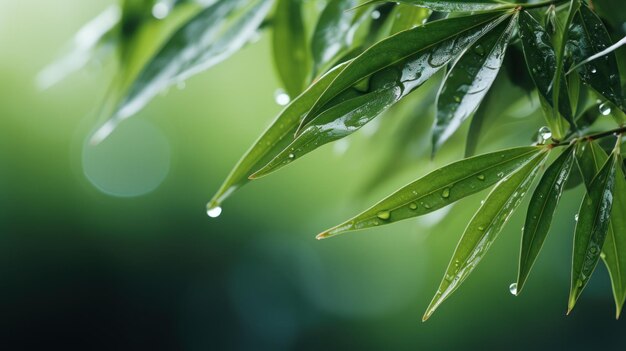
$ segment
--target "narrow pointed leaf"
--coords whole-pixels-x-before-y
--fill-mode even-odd
[[[398,0],[394,2],[427,8],[435,11],[448,12],[464,12],[483,11],[500,9],[513,7],[515,5],[509,4],[505,4],[501,2],[485,0],[445,0],[441,1],[433,0]],[[381,1],[371,1],[374,2],[383,2]]]
[[[303,121],[301,130],[324,110],[325,105],[345,91],[377,72],[392,68],[398,72],[397,84],[402,90],[402,96],[406,95],[421,85],[453,59],[468,46],[505,19],[500,13],[488,13],[454,18],[432,22],[425,25],[401,32],[377,43],[360,55],[343,71],[320,97],[317,103]]]
[[[278,0],[273,19],[273,45],[275,66],[287,92],[292,97],[300,94],[306,87],[310,78],[310,67],[308,45],[308,39],[305,33],[304,21],[302,11],[302,0]]]
[[[575,232],[573,256],[572,277],[568,307],[568,312],[574,308],[576,302],[589,280],[599,260],[608,230],[613,201],[613,194],[615,185],[616,169],[620,165],[615,161],[617,157],[607,160],[591,183],[581,205]]]
[[[402,220],[427,214],[449,205],[463,198],[481,191],[490,187],[523,166],[543,151],[542,147],[520,147],[477,156],[456,162],[435,171],[404,187],[364,212],[345,222],[320,234],[319,239],[326,238],[350,231],[359,230],[392,223]]]
[[[575,160],[575,147],[573,144],[559,156],[550,167],[546,170],[533,194],[529,205],[523,230],[516,295],[520,293],[524,286],[531,269],[541,249],[549,231],[556,209]]]
[[[95,133],[93,141],[98,142],[107,137],[113,130],[119,122],[133,115],[143,108],[149,101],[162,91],[170,86],[186,79],[224,60],[243,47],[257,29],[271,7],[273,0],[220,0],[209,6],[193,17],[172,35],[155,56],[151,58],[133,82],[110,120]]]
[[[559,106],[559,111],[562,112],[563,108],[560,104],[563,95],[567,97],[567,101],[569,104],[569,97],[566,82],[563,75],[565,60],[565,49],[569,33],[568,29],[572,22],[573,18],[581,4],[581,0],[570,0],[570,5],[568,9],[567,18],[563,26],[563,30],[562,34],[557,32],[558,44],[556,52],[556,67],[553,79],[552,80],[552,97],[550,106]],[[572,115],[572,108],[570,104],[567,105],[567,112],[563,115],[574,129],[575,127],[575,121]],[[553,109],[554,118],[558,120],[558,112],[556,108]],[[565,90],[561,88],[565,86]],[[559,84],[563,82],[566,84]]]
[[[611,280],[613,293],[616,306],[616,317],[619,318],[626,298],[626,216],[626,181],[622,169],[617,166],[616,171],[614,197],[610,223],[601,256],[608,270]],[[583,175],[588,190],[593,179],[602,166],[608,159],[606,152],[595,142],[581,144],[577,153],[577,157],[580,169]]]
[[[478,107],[495,80],[504,60],[505,53],[516,24],[517,14],[510,21],[504,22],[474,43],[453,66],[446,77],[440,91],[437,103],[437,111],[436,122],[433,132],[433,154],[443,144]]]
[[[441,304],[445,300],[457,289],[472,272],[482,259],[512,214],[518,206],[531,185],[548,153],[542,151],[516,172],[501,180],[493,190],[471,220],[458,244],[437,292],[422,319],[427,320]]]
[[[357,9],[352,10],[361,0],[331,0],[326,6],[321,14],[314,31],[311,44],[311,49],[314,62],[314,76],[320,72],[324,72],[328,66],[352,49],[355,44],[355,39],[356,31],[361,23],[369,17],[369,11],[364,11],[365,8]]]
[[[222,202],[236,190],[248,182],[248,178],[252,172],[267,163],[288,145],[293,139],[293,135],[302,117],[313,105],[319,96],[348,63],[344,63],[336,67],[321,78],[302,94],[291,102],[279,115],[276,119],[246,153],[236,165],[208,205],[208,209],[212,209],[220,206]]]
[[[528,69],[541,97],[551,106],[554,107],[553,102],[552,82],[554,78],[557,66],[556,54],[552,46],[552,42],[549,33],[526,11],[522,11],[520,15],[519,24],[519,32]],[[568,94],[560,94],[558,107],[559,111],[570,124],[574,125]],[[567,91],[565,80],[561,78],[560,83],[560,90]]]
[[[592,56],[610,47],[613,43],[601,19],[592,11],[586,6],[582,6],[574,18],[569,34],[568,47],[573,59],[574,64],[578,64]],[[624,99],[617,60],[614,52],[608,52],[600,58],[582,65],[577,70],[583,81],[591,86],[599,93],[622,109],[624,109]]]
[[[257,179],[272,173],[311,152],[324,144],[346,137],[362,127],[385,110],[401,97],[402,90],[393,83],[374,91],[342,102],[325,111],[310,123],[304,131],[300,133],[294,141],[265,166],[252,175],[250,179]]]

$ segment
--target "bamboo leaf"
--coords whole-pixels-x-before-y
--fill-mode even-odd
[[[451,204],[463,198],[488,188],[522,167],[542,152],[543,147],[520,147],[482,155],[462,160],[441,168],[406,186],[357,216],[318,235],[318,239],[328,238],[345,232],[359,230],[392,223],[402,220],[419,216],[429,213]]]
[[[546,170],[532,196],[528,209],[522,237],[522,241],[520,257],[519,270],[516,286],[516,294],[519,294],[523,288],[532,267],[541,249],[550,229],[554,214],[567,181],[575,159],[574,155],[575,149],[575,145],[571,145],[568,149],[564,151],[554,163]]]
[[[133,115],[143,108],[148,102],[164,89],[209,68],[227,58],[242,47],[255,32],[269,10],[273,0],[220,0],[200,12],[174,33],[154,57],[149,60],[138,75],[132,82],[125,96],[117,107],[112,117],[93,135],[92,142],[98,143],[107,137],[121,121]]]
[[[481,37],[507,17],[498,12],[453,18],[433,22],[405,31],[401,32],[377,43],[356,58],[335,80],[321,96],[316,104],[302,122],[300,131],[324,110],[326,105],[345,91],[370,77],[375,73],[389,68],[398,71],[396,84],[402,91],[401,97],[406,95],[421,85],[453,59],[468,46]]]
[[[590,184],[579,211],[575,234],[574,243],[572,273],[572,280],[568,305],[568,314],[574,307],[576,302],[589,280],[598,262],[609,228],[610,217],[613,204],[616,170],[622,164],[617,156],[607,160]]]
[[[510,8],[516,5],[496,1],[482,0],[445,0],[441,1],[431,0],[399,0],[394,2],[427,8],[431,10],[445,12],[466,12],[483,11]],[[384,2],[375,0],[368,3]]]
[[[290,143],[302,117],[313,105],[319,96],[349,62],[347,62],[336,67],[323,76],[314,84],[289,104],[239,161],[207,206],[208,211],[213,210],[220,206],[223,201],[239,188],[249,182],[248,178],[252,172],[268,162]]]
[[[514,30],[517,19],[517,14],[508,22],[504,22],[474,43],[453,66],[444,80],[438,97],[436,122],[433,132],[433,155],[441,146],[479,106],[495,80],[504,60],[505,53]]]
[[[356,32],[360,25],[369,17],[370,12],[361,10],[352,10],[361,0],[331,0],[326,6],[321,14],[314,31],[311,44],[311,48],[314,64],[314,77],[319,72],[324,72],[328,66],[344,55],[356,45],[355,37]]]
[[[582,6],[574,18],[569,32],[568,49],[571,53],[574,63],[578,65],[594,55],[603,51],[612,46],[612,41],[604,24],[600,18],[586,6]],[[601,58],[591,61],[578,67],[577,70],[582,80],[621,109],[624,110],[624,99],[616,56],[614,52],[610,51],[604,54]]]
[[[308,44],[308,39],[306,35],[305,30],[302,12],[302,0],[278,0],[273,20],[273,50],[275,66],[289,96],[298,96],[306,87],[310,79],[310,66]]]
[[[519,22],[519,32],[528,69],[541,97],[554,109],[553,99],[552,84],[557,67],[557,61],[556,54],[552,46],[552,42],[549,33],[526,11],[521,12]],[[568,94],[560,94],[558,107],[559,111],[567,121],[574,125]],[[566,84],[564,79],[560,79],[560,90],[567,91]],[[558,122],[551,119],[553,125]],[[552,128],[555,133],[558,129]]]
[[[623,214],[626,214],[626,181],[622,169],[617,166],[616,171],[614,197],[610,223],[601,256],[608,270],[611,279],[612,287],[616,308],[616,318],[619,318],[626,298],[626,219]],[[595,142],[581,144],[577,153],[577,160],[588,190],[594,177],[608,158],[606,152]]]
[[[431,317],[440,304],[450,296],[466,279],[480,262],[500,232],[525,195],[532,183],[548,153],[544,151],[537,154],[516,172],[501,180],[493,190],[471,220],[459,242],[439,287],[423,318],[424,321]]]

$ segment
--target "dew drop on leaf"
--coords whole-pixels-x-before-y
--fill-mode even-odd
[[[163,1],[159,1],[153,6],[152,10],[152,14],[156,19],[160,20],[164,19],[168,16],[170,12],[170,8],[168,4],[167,3]]]
[[[517,295],[517,283],[512,283],[511,285],[510,283],[509,290],[512,295]]]
[[[605,102],[599,105],[599,112],[604,116],[605,116],[609,115],[612,111],[610,106],[608,102]]]
[[[450,194],[450,190],[449,188],[445,188],[442,192],[441,196],[444,198],[449,198]]]
[[[485,176],[482,174],[481,174],[477,176],[477,179],[481,181],[484,181],[485,180]]]
[[[222,208],[220,207],[215,207],[207,210],[207,215],[212,218],[216,218],[220,216],[222,213]]]
[[[410,202],[409,207],[411,210],[416,210],[417,208],[417,204],[415,203],[411,203]]]
[[[390,212],[388,211],[381,211],[377,213],[377,217],[382,220],[388,220],[390,217]]]
[[[542,143],[552,138],[552,133],[550,129],[548,127],[544,126],[539,129],[538,134],[540,138],[540,142],[542,142]]]
[[[279,89],[275,92],[274,96],[276,103],[281,106],[285,106],[289,104],[291,100],[290,96],[283,90]]]

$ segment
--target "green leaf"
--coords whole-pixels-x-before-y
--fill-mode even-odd
[[[516,294],[520,293],[524,286],[532,267],[535,262],[550,229],[554,214],[557,207],[574,162],[575,145],[571,145],[568,149],[564,151],[552,165],[546,170],[532,196],[528,209],[522,236],[522,240]]]
[[[553,102],[552,82],[554,78],[557,67],[557,61],[556,56],[549,33],[526,11],[522,11],[520,15],[519,24],[519,32],[528,69],[541,97],[552,107],[554,107]],[[559,94],[559,111],[570,124],[574,125],[568,94]],[[559,121],[549,120],[554,134],[560,131],[554,126]],[[560,90],[567,91],[565,80],[561,78],[560,83]],[[548,118],[553,117],[548,114]]]
[[[133,79],[132,83],[125,96],[117,107],[111,119],[104,124],[95,134],[92,140],[95,144],[106,138],[121,121],[133,115],[143,108],[150,100],[162,91],[170,86],[186,79],[222,61],[244,46],[257,29],[271,7],[273,0],[220,0],[200,12],[175,32],[157,53],[145,65],[137,77]]]
[[[207,206],[209,211],[219,207],[226,198],[239,188],[247,183],[252,172],[264,165],[273,158],[290,143],[302,117],[314,104],[319,96],[349,62],[337,66],[323,76],[303,93],[291,102],[279,115],[276,119],[239,161]]]
[[[308,46],[308,39],[305,32],[305,28],[302,13],[302,4],[303,0],[278,0],[273,19],[273,51],[275,66],[289,96],[298,96],[306,87],[311,78],[310,71],[310,64]]]
[[[113,50],[110,49],[114,46],[118,39],[116,30],[119,26],[121,18],[121,8],[117,5],[112,5],[84,26],[77,32],[72,41],[71,47],[65,55],[42,70],[37,77],[37,83],[41,90],[48,89],[63,80],[70,74],[75,72],[83,68],[90,62],[96,58],[101,59]]]
[[[465,12],[482,11],[504,9],[514,7],[515,5],[495,1],[483,0],[445,0],[441,1],[431,0],[399,0],[394,2],[427,8],[431,10],[445,12]],[[381,1],[371,1],[371,3],[378,2],[383,2]]]
[[[403,4],[399,4],[393,9],[392,18],[393,22],[390,31],[390,35],[392,35],[405,30],[411,29],[419,25],[423,25],[432,12],[426,8]]]
[[[626,218],[623,216],[626,212],[626,181],[622,169],[617,166],[616,171],[614,197],[610,223],[601,256],[608,270],[611,280],[613,293],[616,306],[616,318],[619,318],[626,298]],[[581,144],[577,152],[577,156],[580,169],[585,181],[588,191],[593,179],[602,166],[608,159],[606,152],[595,142]]]
[[[568,314],[574,307],[576,302],[589,280],[598,262],[609,228],[610,217],[613,204],[616,170],[622,164],[617,162],[618,157],[613,157],[605,162],[601,169],[593,179],[584,198],[579,211],[575,234],[574,243],[572,273],[572,280],[568,305]]]
[[[433,132],[433,155],[441,146],[479,106],[496,78],[504,60],[505,53],[514,30],[518,15],[514,15],[510,22],[504,22],[474,43],[453,66],[446,77],[439,93],[437,104],[437,111],[436,122]]]
[[[250,178],[257,179],[267,175],[287,165],[325,144],[347,136],[359,129],[381,113],[401,97],[402,90],[393,83],[384,85],[384,86],[372,92],[349,99],[340,103],[325,111],[311,122],[304,131],[300,133],[294,141],[265,166],[253,174]],[[396,73],[392,71],[383,71],[383,75]]]
[[[568,49],[571,53],[574,63],[578,64],[592,56],[610,47],[612,43],[610,36],[601,19],[592,11],[586,6],[582,6],[574,18],[569,34]],[[582,65],[577,70],[582,80],[589,85],[599,93],[623,110],[624,108],[624,99],[616,57],[614,52],[609,52],[600,58]]]
[[[360,55],[343,71],[320,97],[317,103],[303,121],[300,130],[322,112],[327,104],[342,93],[378,72],[388,69],[392,69],[398,72],[395,84],[402,90],[401,97],[406,95],[421,85],[466,48],[507,17],[499,13],[488,13],[454,18],[432,22],[425,25],[401,32],[377,43]]]
[[[347,53],[355,46],[355,38],[356,32],[359,27],[369,16],[370,12],[357,9],[352,10],[361,0],[331,0],[326,6],[321,14],[314,31],[311,44],[314,63],[314,76],[319,72],[324,72],[328,66]]]
[[[493,190],[471,220],[458,244],[437,292],[423,317],[424,321],[428,319],[440,305],[444,301],[457,289],[472,272],[482,259],[500,232],[527,192],[548,154],[547,149],[540,153],[535,154],[533,158],[517,171],[501,180]]]
[[[566,84],[558,84],[566,81],[563,74],[565,57],[565,48],[569,34],[568,30],[576,12],[580,6],[581,0],[570,0],[570,5],[568,11],[568,15],[563,27],[563,33],[558,38],[558,44],[556,52],[556,68],[552,82],[553,91],[551,102],[550,106],[555,106],[559,105],[559,110],[564,109],[560,106],[561,96],[567,96],[567,102],[569,102],[569,96]],[[572,109],[571,105],[567,105],[567,113],[563,115],[567,120],[572,128],[575,129],[575,121],[572,115]],[[554,118],[557,119],[558,115],[557,110],[553,109]],[[563,85],[566,89],[561,89]]]
[[[318,239],[328,238],[345,232],[369,228],[423,215],[449,205],[463,198],[488,188],[522,167],[542,152],[543,147],[520,147],[482,155],[462,160],[441,168],[406,186],[357,216],[318,235]]]

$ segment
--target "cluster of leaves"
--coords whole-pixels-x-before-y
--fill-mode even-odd
[[[488,188],[493,188],[467,226],[424,319],[449,297],[474,270],[537,178],[523,228],[518,280],[511,290],[517,295],[522,289],[548,233],[561,195],[565,189],[582,182],[586,189],[575,228],[569,311],[573,308],[601,258],[610,273],[618,316],[626,298],[626,183],[621,134],[625,132],[625,98],[617,62],[625,62],[615,51],[623,44],[609,2],[572,0],[509,2],[493,0],[415,0],[391,1],[337,0],[124,0],[121,5],[102,15],[78,34],[72,60],[52,67],[78,68],[91,57],[101,56],[103,47],[116,47],[120,69],[103,111],[110,118],[93,136],[96,143],[111,133],[119,122],[137,113],[159,92],[222,61],[254,39],[259,30],[271,30],[276,68],[288,96],[294,97],[238,163],[208,205],[209,214],[219,214],[221,203],[240,187],[294,162],[321,146],[350,135],[418,89],[432,77],[443,76],[439,90],[424,102],[436,105],[435,125],[432,130],[432,156],[457,132],[465,120],[471,119],[466,152],[467,158],[437,170],[413,182],[357,216],[319,235],[319,239],[424,215]],[[538,132],[538,143],[472,157],[493,105],[513,97],[491,89],[506,70],[512,83],[537,96],[547,124]],[[613,127],[598,129],[598,116],[611,115]]]

